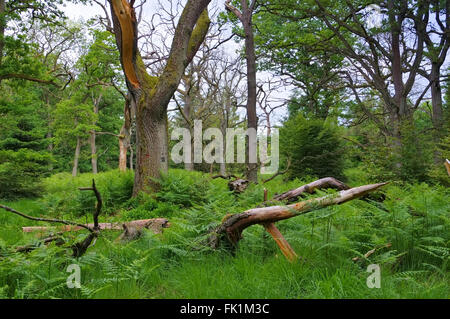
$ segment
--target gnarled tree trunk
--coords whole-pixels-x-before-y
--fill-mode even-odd
[[[342,190],[336,194],[329,195],[319,198],[315,198],[293,204],[283,206],[278,205],[267,207],[260,207],[248,210],[242,213],[226,216],[219,227],[213,230],[209,239],[209,246],[216,249],[224,242],[228,246],[235,248],[242,237],[242,232],[247,228],[256,224],[260,224],[264,226],[276,241],[285,256],[290,260],[294,259],[296,255],[274,225],[275,222],[308,213],[328,206],[340,204],[363,196],[387,184],[388,183],[380,183]],[[274,200],[287,200],[297,198],[303,192],[312,192],[312,189],[333,187],[342,188],[347,188],[344,184],[332,178],[317,181],[288,192],[274,198]]]
[[[133,194],[137,195],[141,191],[149,192],[157,189],[161,171],[167,171],[169,162],[168,153],[167,107],[178,86],[185,69],[192,60],[204,39],[209,28],[210,21],[208,15],[207,6],[211,0],[189,0],[186,4],[180,17],[176,28],[169,56],[165,67],[160,77],[153,77],[149,75],[138,51],[137,44],[138,33],[135,12],[133,6],[135,1],[117,0],[110,0],[113,21],[116,40],[129,92],[133,101],[136,105],[136,125],[137,139],[136,144],[137,152],[135,180]]]

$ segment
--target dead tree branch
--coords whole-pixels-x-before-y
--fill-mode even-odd
[[[329,195],[319,198],[315,198],[285,206],[274,206],[250,209],[242,213],[229,216],[223,220],[222,224],[212,231],[208,241],[211,248],[218,248],[223,240],[231,245],[234,249],[242,237],[243,230],[255,224],[268,224],[298,216],[306,213],[333,205],[338,205],[363,196],[378,189],[388,183],[381,183],[379,184],[373,184],[340,191],[339,193]],[[320,180],[301,187],[295,190],[283,194],[280,197],[288,199],[297,198],[301,193],[325,184],[335,186],[342,187],[346,186],[336,180],[330,178],[326,181]]]

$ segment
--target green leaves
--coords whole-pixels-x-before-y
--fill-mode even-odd
[[[307,176],[316,176],[319,178],[331,176],[341,179],[343,166],[343,157],[344,153],[340,144],[340,140],[335,129],[321,120],[307,120],[300,114],[286,121],[280,131],[280,142],[281,152],[285,158],[291,158],[291,167],[289,171],[290,177],[304,178]]]

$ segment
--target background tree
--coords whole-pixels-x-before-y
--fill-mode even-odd
[[[242,26],[243,31],[241,35],[245,40],[245,55],[247,71],[247,102],[246,106],[247,112],[247,128],[257,131],[258,127],[257,108],[256,58],[254,38],[253,21],[253,14],[256,7],[256,0],[247,1],[247,0],[236,1],[226,0],[225,3],[226,10],[228,10],[235,18],[228,17],[232,21],[236,21],[236,17]],[[248,136],[246,138],[246,161],[247,167],[246,176],[249,181],[257,183],[258,179],[257,173],[258,165],[257,163],[251,163],[251,153],[254,153],[256,158],[257,146],[256,139],[253,139]]]

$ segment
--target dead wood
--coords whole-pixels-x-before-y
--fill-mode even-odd
[[[41,240],[40,241],[39,243],[16,247],[15,251],[18,252],[23,252],[27,253],[39,247],[43,244],[46,245],[51,243],[52,242],[56,242],[56,245],[59,246],[63,245],[66,242],[60,236],[54,235],[56,236],[50,236]]]
[[[218,248],[223,239],[230,243],[232,247],[236,247],[242,236],[243,230],[255,224],[263,224],[272,223],[304,214],[333,205],[341,204],[346,202],[363,196],[387,184],[387,183],[377,184],[367,185],[346,190],[343,190],[336,194],[329,195],[319,198],[315,198],[304,201],[298,203],[285,206],[274,206],[251,209],[241,213],[230,216],[223,221],[221,225],[214,230],[209,238],[209,245],[213,248]],[[291,198],[298,195],[304,191],[300,191],[304,186],[283,198]],[[334,179],[329,179],[326,182],[336,186],[343,187],[341,184],[336,184]],[[323,181],[320,183],[310,183],[307,189],[311,189],[312,186],[323,185],[325,182]]]
[[[0,204],[0,208],[2,208],[7,211],[11,212],[22,217],[30,220],[44,222],[55,223],[59,223],[71,226],[75,226],[77,227],[86,229],[92,232],[94,230],[93,229],[86,225],[77,223],[75,222],[64,220],[55,219],[47,218],[34,217],[27,215],[7,206]]]
[[[350,188],[346,184],[334,178],[330,177],[326,177],[315,181],[292,190],[286,192],[276,196],[271,201],[283,201],[292,202],[297,200],[301,195],[305,193],[312,194],[315,190],[319,189],[332,188],[339,190],[347,190]]]
[[[102,207],[102,201],[101,196],[96,186],[94,178],[92,181],[92,187],[90,188],[79,188],[80,191],[84,191],[89,190],[93,191],[96,197],[97,201],[96,207],[95,211],[93,215],[94,225],[93,229],[95,230],[99,230],[99,228],[98,217],[101,211]]]
[[[388,243],[384,245],[379,247],[374,248],[371,250],[369,250],[365,255],[364,253],[364,258],[366,259],[368,258],[377,251],[384,248],[389,248],[393,245],[390,243]],[[353,260],[351,261],[357,262],[361,260],[361,258],[359,257],[355,257],[351,259]]]
[[[285,257],[291,262],[297,259],[299,257],[298,256],[278,229],[275,225],[274,223],[265,223],[263,225],[266,231],[270,234],[277,244]]]
[[[289,169],[291,165],[291,161],[292,160],[288,159],[286,169],[282,171],[278,171],[273,175],[269,178],[265,180],[263,180],[263,184],[268,182],[272,180],[278,176],[283,175],[288,172]]]
[[[156,219],[151,219],[144,221],[146,222],[141,221],[138,223],[134,222],[124,223],[123,222],[122,227],[124,231],[115,241],[130,241],[135,240],[141,237],[143,232],[143,228],[150,230],[156,234],[161,234],[164,228],[168,228],[170,225],[167,219],[161,218]]]
[[[156,218],[154,219],[150,219],[130,221],[127,224],[138,227],[145,224],[149,223],[153,226],[148,228],[152,230],[156,233],[159,233],[163,230],[161,229],[171,227],[167,219],[161,218]],[[58,231],[62,232],[77,231],[84,229],[78,226],[72,226],[68,225],[70,226],[54,227],[31,226],[26,227],[22,227],[22,232],[37,232]],[[122,224],[124,223],[119,222],[115,223],[99,223],[98,226],[99,230],[123,230]],[[84,226],[92,228],[94,227],[94,224],[88,224]]]
[[[92,187],[88,188],[80,188],[80,190],[92,190],[97,198],[97,202],[95,211],[93,215],[94,221],[93,226],[86,225],[70,221],[57,219],[34,217],[28,215],[20,212],[4,205],[0,205],[0,208],[20,216],[24,218],[32,220],[53,223],[58,223],[63,224],[70,227],[76,227],[86,229],[91,233],[82,241],[74,244],[71,247],[73,251],[73,257],[79,257],[83,255],[91,244],[98,236],[100,228],[99,229],[98,217],[101,211],[102,205],[102,201],[101,196],[95,185],[95,179],[92,182]],[[27,252],[36,248],[36,245],[28,245],[26,246],[19,247],[15,250],[18,252]],[[44,244],[58,239],[58,238],[49,237],[43,240]]]
[[[249,184],[249,181],[247,180],[242,179],[239,179],[231,181],[228,184],[229,190],[236,194],[239,194],[245,191],[247,188]]]

